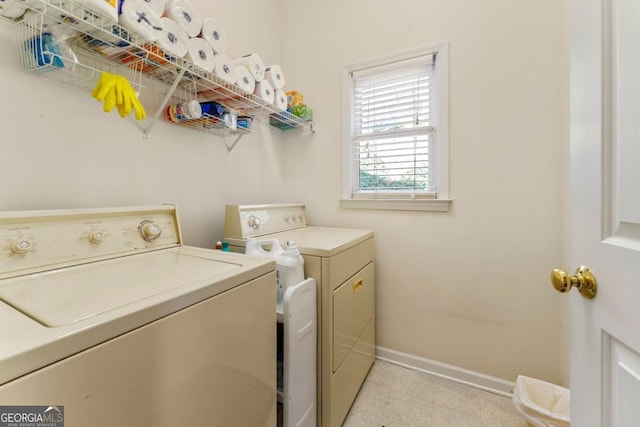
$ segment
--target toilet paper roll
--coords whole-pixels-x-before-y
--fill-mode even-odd
[[[256,82],[251,73],[245,66],[237,66],[235,70],[236,74],[236,85],[246,92],[250,93],[254,93],[255,87]]]
[[[264,101],[269,104],[273,104],[275,95],[273,87],[268,81],[264,80],[260,82],[256,82],[254,92],[254,94],[260,98]]]
[[[189,37],[195,37],[200,34],[202,27],[202,20],[193,4],[188,0],[170,0],[168,4],[165,8],[165,15],[177,22],[180,27],[182,28]]]
[[[202,24],[201,37],[209,43],[216,54],[225,53],[227,45],[227,37],[225,29],[220,26],[213,18],[208,17],[203,20]]]
[[[238,65],[238,66],[242,65],[248,68],[256,82],[260,82],[264,79],[265,71],[265,66],[263,61],[259,54],[253,53],[242,57],[233,59],[234,64]]]
[[[208,72],[213,72],[215,68],[215,57],[211,47],[204,39],[197,37],[193,37],[188,40],[188,48],[185,57],[193,62],[194,65]]]
[[[188,44],[189,38],[179,25],[171,19],[167,17],[162,17],[160,20],[163,28],[161,36],[158,39],[156,43],[169,57],[184,57],[188,50]]]
[[[163,16],[165,9],[165,0],[144,0],[144,1],[152,12],[153,12],[155,16],[159,18]]]
[[[121,12],[119,19],[120,24],[130,32],[134,33],[141,37],[145,42],[155,42],[162,34],[162,23],[158,17],[152,11],[144,0],[125,0],[122,5]]]
[[[285,84],[285,80],[283,72],[279,65],[270,65],[265,68],[265,79],[272,85],[274,89],[279,89],[283,88]]]
[[[287,97],[286,92],[282,89],[275,89],[274,105],[279,109],[283,111],[287,109]]]
[[[220,53],[215,55],[216,64],[213,72],[225,82],[231,84],[236,83],[236,67],[228,56]]]
[[[21,16],[25,13],[26,9],[25,5],[21,4],[14,0],[0,0],[0,15],[9,18],[17,18]]]

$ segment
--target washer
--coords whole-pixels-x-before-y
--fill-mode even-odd
[[[374,260],[374,233],[368,230],[341,228],[318,227],[309,225],[305,204],[288,204],[240,205],[227,205],[225,216],[225,240],[229,242],[232,251],[243,252],[246,239],[252,237],[263,239],[278,239],[283,246],[288,239],[295,241],[304,259],[305,276],[315,279],[317,286],[318,340],[317,350],[318,390],[318,426],[341,426],[374,360],[375,352],[375,283]]]
[[[276,423],[275,346],[275,315],[272,302],[275,298],[275,261],[183,245],[175,206],[156,207],[12,212],[0,213],[0,396],[1,405],[47,405],[63,407],[69,426],[132,426],[221,425],[272,426]]]

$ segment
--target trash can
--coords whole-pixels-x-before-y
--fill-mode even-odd
[[[537,427],[568,427],[570,424],[570,392],[568,389],[546,382],[525,376],[519,375],[516,381],[512,399],[516,408],[527,420],[530,425]]]

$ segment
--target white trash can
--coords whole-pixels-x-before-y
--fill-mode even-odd
[[[527,420],[532,426],[539,427],[568,427],[570,424],[570,392],[568,389],[546,382],[525,376],[519,375],[516,381],[512,399],[516,408]]]

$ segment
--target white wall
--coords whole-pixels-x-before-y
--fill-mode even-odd
[[[568,137],[568,53],[566,1],[515,2],[503,0],[437,2],[432,0],[383,1],[379,0],[270,1],[242,0],[232,2],[193,0],[202,15],[216,17],[229,33],[231,57],[256,51],[269,63],[282,63],[290,89],[300,89],[314,110],[318,133],[282,132],[260,122],[256,134],[242,138],[229,157],[223,139],[159,122],[147,142],[133,119],[121,119],[115,111],[107,115],[87,92],[59,86],[19,70],[11,25],[0,22],[0,76],[2,137],[0,143],[0,210],[178,203],[187,244],[210,247],[222,237],[224,203],[307,202],[313,223],[374,229],[377,240],[377,339],[380,346],[510,380],[520,373],[560,383],[560,298],[549,285],[549,271],[563,262],[562,242]],[[454,202],[449,213],[423,213],[341,210],[338,200],[341,193],[341,69],[348,64],[444,40],[450,43],[451,192]],[[152,114],[161,96],[146,90],[141,97]]]
[[[233,141],[174,126],[161,121],[154,126],[148,141],[142,140],[142,130],[132,117],[121,119],[115,110],[106,115],[102,110],[102,104],[93,99],[88,91],[61,86],[19,69],[13,26],[6,22],[0,22],[0,90],[3,94],[0,110],[2,133],[0,145],[0,210],[44,209],[178,203],[186,243],[210,247],[223,238],[224,204],[228,202],[255,202],[282,197],[279,182],[282,166],[278,158],[280,130],[259,124],[257,134],[242,138],[230,157],[224,144]],[[215,16],[228,31],[229,44],[228,51],[232,57],[258,51],[269,62],[280,62],[282,47],[271,31],[279,21],[280,2],[234,1],[234,8],[223,7],[223,1],[194,1],[202,16]],[[163,95],[148,86],[141,95],[149,117],[154,114]]]
[[[287,36],[283,45],[288,79],[313,106],[318,130],[311,143],[288,138],[289,149],[283,154],[291,175],[302,179],[286,182],[295,199],[307,200],[313,223],[374,229],[377,237],[377,339],[380,346],[513,381],[519,373],[561,383],[561,296],[550,287],[549,272],[562,262],[563,193],[567,177],[563,171],[568,161],[568,21],[565,1],[514,2],[507,0],[460,0],[449,2],[418,0],[395,2],[376,0],[327,0],[320,2],[288,0],[286,4]],[[345,65],[447,40],[450,48],[450,128],[452,208],[449,213],[428,213],[344,210],[338,205],[341,187],[341,71]]]

